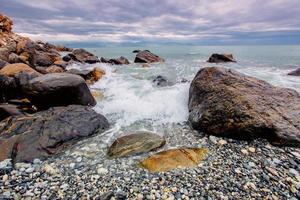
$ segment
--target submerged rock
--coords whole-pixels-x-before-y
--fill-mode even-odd
[[[40,109],[46,109],[50,107],[57,106],[65,106],[73,104],[82,105],[93,106],[97,104],[91,93],[84,79],[77,75],[70,74],[66,73],[53,73],[51,74],[47,74],[33,79],[29,81],[30,82],[23,87],[24,94],[25,93],[30,101]]]
[[[160,62],[164,62],[165,60],[156,55],[152,53],[148,50],[143,50],[145,51],[140,51],[136,56],[135,61],[134,59],[134,63],[147,63]]]
[[[229,62],[236,62],[236,60],[234,59],[232,54],[212,54],[207,62],[214,63]]]
[[[295,76],[300,76],[300,68],[297,69],[289,73],[288,74],[288,75]]]
[[[7,159],[12,159],[14,163],[19,162],[32,162],[35,158],[44,159],[64,151],[68,147],[80,140],[86,137],[104,132],[109,126],[107,119],[102,115],[97,113],[88,107],[73,105],[66,107],[59,107],[51,108],[46,111],[39,112],[29,116],[13,117],[7,120],[2,121],[5,125],[0,127],[0,161]]]
[[[107,152],[108,156],[116,158],[117,157],[122,157],[130,155],[134,155],[144,153],[158,148],[163,146],[166,142],[164,138],[156,134],[149,132],[138,132],[133,134],[127,135],[117,139],[110,147]]]
[[[159,87],[164,87],[173,85],[175,84],[167,80],[167,78],[163,76],[160,75],[156,77],[153,81],[154,84]]]
[[[265,138],[274,144],[281,145],[289,145],[300,146],[300,95],[295,91],[290,89],[275,87],[261,80],[241,74],[233,70],[216,67],[208,67],[200,70],[194,79],[191,84],[189,95],[189,120],[194,129],[218,136],[222,136],[242,139]]]
[[[201,161],[205,159],[208,152],[209,151],[205,148],[181,148],[177,149],[173,149],[161,152],[158,153],[151,156],[144,160],[140,163],[140,166],[147,169],[151,172],[163,172],[168,171],[174,169],[179,169],[197,166]]]

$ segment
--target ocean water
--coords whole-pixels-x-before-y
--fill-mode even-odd
[[[91,69],[96,66],[105,70],[106,74],[101,80],[91,86],[91,89],[100,91],[104,97],[97,99],[97,104],[94,109],[107,117],[111,124],[111,128],[107,133],[107,142],[110,142],[113,138],[139,130],[145,130],[154,131],[162,135],[175,130],[180,132],[180,128],[187,122],[188,114],[188,99],[189,83],[181,83],[180,79],[192,80],[195,75],[200,68],[211,66],[222,66],[228,68],[234,69],[242,73],[262,79],[276,86],[291,88],[300,92],[300,77],[287,76],[287,73],[300,67],[300,46],[151,46],[147,47],[111,47],[86,49],[100,57],[115,58],[122,56],[127,58],[133,63],[135,56],[132,51],[136,49],[147,49],[164,58],[167,62],[163,63],[150,64],[150,68],[143,68],[141,64],[135,64],[115,66],[99,63],[90,65],[88,64],[82,65],[74,64],[68,68]],[[205,62],[212,53],[233,53],[238,63],[212,64]],[[172,86],[162,87],[155,86],[151,81],[158,75],[164,76],[176,84]]]

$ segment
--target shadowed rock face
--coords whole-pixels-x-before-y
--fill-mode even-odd
[[[145,51],[141,51],[136,55],[136,59],[135,57],[134,63],[147,63],[160,62],[164,62],[164,59],[152,53],[148,50],[143,50]]]
[[[232,54],[212,54],[207,62],[214,63],[230,62],[236,62],[236,60],[234,59]]]
[[[50,107],[57,106],[65,106],[73,104],[82,105],[86,105],[93,106],[97,104],[91,93],[84,79],[77,75],[70,74],[66,73],[53,73],[51,74],[47,74],[33,79],[29,81],[29,83],[24,86],[23,90],[26,95],[34,105],[41,109],[46,109]]]
[[[110,147],[107,154],[111,157],[121,157],[125,156],[138,154],[148,152],[154,149],[156,149],[164,145],[166,141],[165,140],[165,139],[156,134],[149,132],[139,132],[133,134],[127,135],[123,137],[119,138],[115,141],[113,143]]]
[[[289,73],[288,74],[288,75],[295,76],[300,76],[300,68],[297,69]]]
[[[68,57],[64,58],[64,61],[70,61],[71,59],[75,61],[86,63],[92,64],[95,63],[100,62],[100,61],[97,56],[96,56],[89,52],[83,49],[76,49],[70,54],[68,54]]]
[[[189,95],[189,120],[193,128],[206,133],[221,136],[243,139],[266,138],[274,144],[300,146],[300,96],[296,91],[289,89],[275,87],[262,80],[246,76],[235,71],[223,68],[213,67],[200,69],[191,84]]]
[[[57,107],[49,109],[49,110],[36,113],[30,116],[20,116],[9,118],[1,122],[3,126],[0,126],[0,161],[7,159],[11,159],[15,162],[32,162],[35,158],[44,159],[50,156],[55,155],[63,151],[68,147],[81,139],[95,134],[104,132],[109,126],[107,119],[103,116],[97,113],[88,107],[74,105],[66,107]]]

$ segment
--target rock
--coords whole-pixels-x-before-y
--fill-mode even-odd
[[[148,64],[142,64],[143,69],[144,68],[147,68],[152,67]]]
[[[218,141],[218,144],[222,146],[228,143],[227,142],[227,141],[222,139]]]
[[[197,74],[191,84],[189,95],[189,121],[194,129],[213,135],[242,139],[265,138],[274,144],[279,145],[290,145],[299,146],[300,142],[300,96],[296,91],[289,89],[275,87],[261,80],[243,75],[233,70],[216,67],[208,67],[200,70]]]
[[[212,54],[207,62],[214,63],[229,62],[236,62],[236,60],[234,59],[232,54]]]
[[[8,58],[8,62],[11,63],[21,63],[22,61],[18,55],[14,53],[10,53]]]
[[[137,53],[141,52],[141,50],[133,50],[132,53]]]
[[[300,68],[297,69],[289,73],[288,74],[288,75],[295,76],[300,76]]]
[[[136,59],[135,57],[134,63],[147,63],[160,62],[164,62],[164,59],[152,53],[148,50],[143,50],[145,51],[141,51],[136,55]]]
[[[4,15],[0,14],[0,33],[3,32],[10,32],[12,31],[13,21],[8,17]]]
[[[177,149],[173,149],[161,152],[153,155],[147,158],[140,163],[140,166],[147,169],[151,172],[162,172],[167,171],[178,168],[184,168],[197,166],[206,156],[208,152],[209,151],[205,148],[181,148]]]
[[[67,47],[63,45],[56,45],[55,48],[57,51],[62,51],[71,52],[74,50],[71,48]]]
[[[73,50],[73,51],[71,55],[69,54],[74,61],[77,61],[91,64],[95,63],[100,62],[98,58],[98,57],[87,51],[83,49],[77,49]],[[64,61],[66,61],[65,58]],[[73,58],[72,56],[73,54]]]
[[[110,59],[108,62],[115,65],[126,65],[130,64],[129,60],[126,58],[122,56],[120,58],[114,59]]]
[[[101,167],[97,169],[97,173],[101,175],[107,174],[108,172],[109,171],[105,168]]]
[[[254,153],[256,152],[256,149],[253,147],[249,147],[248,150],[249,152]]]
[[[244,149],[241,149],[241,153],[245,155],[248,155],[249,154],[248,150]]]
[[[62,57],[63,61],[68,62],[72,60],[72,56],[69,54],[67,56],[66,54],[63,58]]]
[[[40,73],[39,73],[35,70],[27,65],[22,63],[18,63],[14,64],[11,64],[7,65],[0,70],[0,75],[2,75],[12,77],[22,72],[25,72],[29,74],[33,74],[37,76],[40,76]]]
[[[117,139],[113,143],[109,148],[107,152],[108,156],[116,158],[117,157],[122,157],[130,155],[134,155],[138,154],[145,153],[163,146],[166,142],[165,139],[156,134],[149,132],[145,132],[141,131],[133,134],[127,135]]]
[[[97,81],[101,79],[104,74],[105,76],[105,71],[97,67],[95,67],[92,71],[88,70],[84,70],[72,69],[68,70],[67,73],[74,74],[78,75],[85,79],[88,82],[86,83],[92,84]]]
[[[56,168],[55,168],[48,164],[45,164],[43,168],[44,172],[45,172],[50,175],[54,175],[58,173],[60,171]]]
[[[35,55],[35,66],[39,66],[46,67],[52,65],[54,63],[54,59],[48,54],[44,52],[37,52]]]
[[[4,67],[9,64],[9,63],[1,59],[0,60],[0,70]]]
[[[53,73],[51,74],[47,74],[30,80],[28,84],[23,87],[24,92],[30,101],[40,109],[46,109],[50,107],[57,106],[65,106],[73,104],[82,105],[93,106],[97,104],[91,93],[87,85],[84,80],[79,76],[71,74],[63,73]]]
[[[46,111],[42,111],[26,117],[13,117],[5,121],[5,126],[0,127],[0,161],[7,159],[11,159],[15,162],[31,162],[35,159],[44,159],[62,152],[68,147],[74,144],[79,140],[95,134],[104,132],[109,126],[107,119],[103,116],[95,112],[91,108],[77,105],[72,105],[67,107],[59,107],[51,108]]]
[[[8,49],[6,48],[0,48],[0,59],[6,61],[10,60],[9,59],[9,55],[10,53]]]
[[[152,81],[156,86],[161,87],[171,86],[175,84],[167,80],[167,78],[163,76],[160,75],[158,76]]]
[[[0,104],[0,121],[1,121],[7,118],[8,117],[12,116],[23,115],[23,114],[17,107],[17,106],[9,104]]]
[[[66,71],[61,67],[53,65],[51,66],[46,68],[45,71],[47,73],[62,73]]]
[[[56,66],[60,67],[65,70],[67,66],[68,63],[62,60],[56,60],[53,64]]]

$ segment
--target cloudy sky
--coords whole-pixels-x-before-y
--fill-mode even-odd
[[[63,0],[0,0],[0,11],[14,19],[14,32],[29,36],[35,39],[41,39],[54,42],[59,41],[73,42],[108,43],[172,43],[195,44],[300,44],[300,0],[183,0]]]

